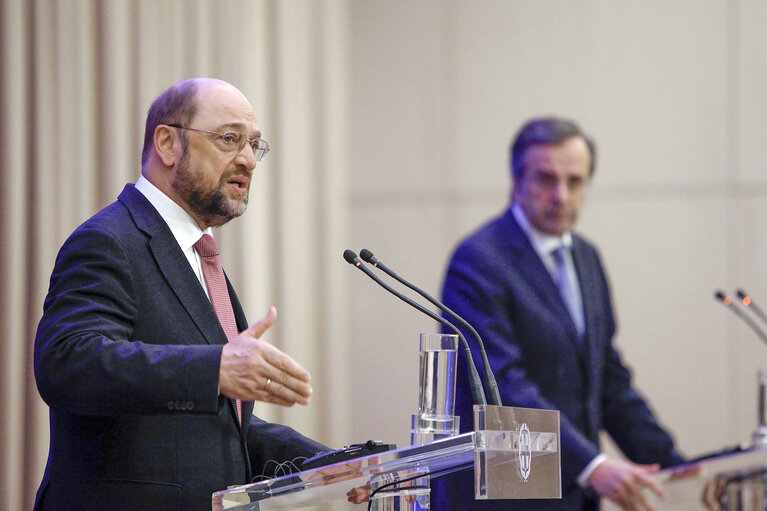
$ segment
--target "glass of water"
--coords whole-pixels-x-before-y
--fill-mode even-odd
[[[421,333],[420,338],[419,369],[419,414],[424,418],[443,419],[454,415],[457,358],[458,336],[454,334],[433,334]]]

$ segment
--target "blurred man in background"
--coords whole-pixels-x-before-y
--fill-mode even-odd
[[[490,364],[498,381],[504,405],[561,411],[562,500],[473,500],[473,478],[466,473],[435,480],[435,509],[539,510],[598,510],[600,495],[627,509],[652,509],[642,491],[646,487],[662,496],[664,490],[649,476],[660,468],[684,462],[669,435],[660,427],[647,404],[632,386],[631,375],[612,343],[616,330],[608,282],[596,248],[573,231],[595,168],[595,145],[573,121],[553,117],[529,120],[520,130],[511,146],[512,191],[510,208],[462,241],[454,252],[447,271],[443,291],[443,302],[477,329],[486,344]],[[473,429],[472,401],[466,385],[457,385],[456,409],[465,430]],[[630,461],[611,459],[600,452],[599,430],[606,430]],[[465,367],[459,363],[459,378],[465,382]]]

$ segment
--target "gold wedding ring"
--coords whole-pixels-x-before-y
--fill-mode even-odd
[[[271,378],[267,378],[266,385],[265,383],[264,391],[268,391],[268,389],[272,381]]]

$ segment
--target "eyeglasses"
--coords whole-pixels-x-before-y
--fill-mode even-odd
[[[169,124],[170,127],[216,135],[215,141],[217,146],[223,151],[229,153],[236,153],[242,151],[246,144],[249,144],[255,156],[256,161],[260,162],[269,151],[269,145],[266,140],[258,138],[253,138],[244,133],[235,131],[227,131],[222,133],[194,128],[185,127],[175,124]]]

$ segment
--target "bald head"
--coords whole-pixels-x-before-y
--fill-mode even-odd
[[[225,81],[213,78],[190,78],[177,83],[171,86],[155,99],[148,112],[146,121],[144,143],[142,153],[142,166],[145,165],[154,145],[154,133],[157,126],[175,124],[182,126],[187,126],[191,124],[197,114],[200,107],[200,98],[215,90],[230,89],[230,93],[238,95],[249,106],[247,100],[237,88]]]

